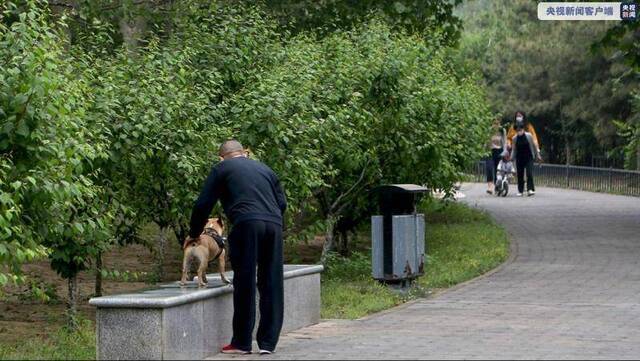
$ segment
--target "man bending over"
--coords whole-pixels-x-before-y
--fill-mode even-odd
[[[221,162],[213,167],[193,208],[190,224],[189,239],[195,239],[201,234],[215,204],[219,199],[232,227],[229,237],[230,257],[234,272],[233,282],[234,294],[233,336],[230,344],[222,348],[222,353],[251,354],[252,344],[252,332],[255,324],[256,310],[256,278],[260,299],[259,306],[261,315],[257,333],[257,341],[261,354],[269,354],[275,350],[283,323],[284,294],[283,289],[283,243],[282,239],[283,217],[287,204],[278,177],[269,167],[260,162],[248,158],[242,145],[237,140],[230,140],[223,143],[218,150]]]

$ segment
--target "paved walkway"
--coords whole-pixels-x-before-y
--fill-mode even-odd
[[[510,262],[497,272],[434,298],[415,302],[365,319],[353,321],[328,321],[284,336],[277,352],[268,359],[426,359],[619,359],[640,358],[640,199],[575,191],[541,188],[533,198],[495,198],[484,194],[484,185],[467,185],[462,189],[467,195],[466,202],[487,209],[513,236],[514,254]]]

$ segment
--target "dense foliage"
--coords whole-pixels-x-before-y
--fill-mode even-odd
[[[112,245],[139,241],[137,230],[152,221],[159,226],[158,242],[154,245],[160,266],[169,232],[183,239],[193,202],[223,140],[234,136],[250,147],[254,156],[274,168],[281,178],[291,206],[287,219],[287,235],[292,241],[323,229],[327,237],[326,252],[338,244],[348,251],[348,234],[373,211],[370,190],[380,183],[414,183],[449,189],[469,162],[481,156],[490,118],[482,90],[473,74],[451,65],[453,53],[444,46],[452,41],[454,22],[433,33],[400,25],[375,12],[325,31],[287,30],[270,6],[219,2],[183,1],[161,9],[167,14],[160,18],[153,7],[145,13],[131,4],[96,12],[95,4],[55,7],[53,14],[46,2],[33,0],[6,3],[0,11],[0,153],[0,285],[18,280],[20,263],[47,253],[53,268],[69,281],[71,301],[75,300],[75,277]],[[451,7],[433,6],[438,11],[450,11]]]
[[[444,1],[422,0],[397,0],[393,1],[381,0],[355,1],[333,0],[267,0],[263,3],[266,10],[276,18],[281,26],[295,33],[303,31],[311,31],[323,35],[331,34],[335,30],[350,28],[365,22],[370,14],[374,14],[394,29],[403,29],[411,33],[430,34],[430,41],[437,41],[442,44],[453,44],[459,39],[462,22],[453,13],[453,8],[463,0]]]
[[[240,139],[251,145],[258,156],[271,164],[281,176],[296,211],[315,212],[307,207],[317,205],[322,219],[329,221],[327,235],[332,236],[334,222],[345,220],[343,228],[358,222],[371,211],[369,190],[375,185],[383,183],[406,182],[446,188],[456,179],[473,154],[480,154],[486,127],[487,111],[480,91],[469,78],[456,79],[444,63],[442,53],[423,44],[418,37],[395,34],[383,23],[372,21],[361,29],[335,33],[316,42],[303,35],[292,39],[286,46],[286,50],[267,73],[260,75],[253,84],[220,105],[226,112],[223,117],[238,127],[236,133]]]
[[[600,41],[596,42],[592,47],[594,51],[605,54],[620,61],[624,64],[628,76],[636,79],[640,77],[640,22],[635,21],[633,22],[623,22],[612,27],[607,31]],[[627,143],[623,148],[625,157],[625,165],[627,168],[640,170],[640,90],[636,84],[631,95],[632,97],[632,114],[626,119],[622,119],[615,122],[619,129],[619,133]]]

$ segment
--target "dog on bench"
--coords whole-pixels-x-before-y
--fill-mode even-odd
[[[196,239],[187,238],[183,244],[184,256],[183,260],[182,277],[179,285],[185,286],[187,280],[187,276],[192,262],[197,262],[198,287],[204,287],[207,283],[206,274],[208,263],[213,261],[218,260],[219,270],[223,283],[229,284],[230,282],[225,275],[225,256],[226,254],[224,244],[225,239],[222,235],[224,234],[224,224],[221,218],[210,218],[207,222],[203,233]]]

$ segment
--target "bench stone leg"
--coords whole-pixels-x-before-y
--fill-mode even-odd
[[[204,343],[204,321],[203,317],[204,311],[203,307],[204,302],[186,304],[169,308],[163,309],[162,338],[162,359],[204,359],[209,353],[205,350]]]
[[[97,343],[97,359],[119,360],[132,359],[162,359],[162,309],[134,309],[112,308],[99,308],[96,315],[97,325],[96,343]]]
[[[321,302],[320,297],[320,274],[314,274],[303,277],[288,279],[285,285],[285,314],[284,319],[283,332],[288,332],[310,325],[319,323],[320,319]]]

